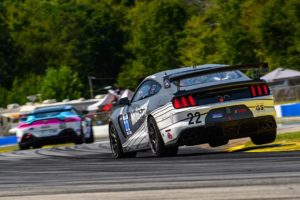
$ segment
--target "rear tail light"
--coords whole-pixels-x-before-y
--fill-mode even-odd
[[[251,93],[252,97],[263,96],[269,95],[270,93],[270,91],[267,84],[261,84],[257,85],[251,85],[250,88]]]
[[[183,107],[189,107],[189,104],[186,98],[187,97],[182,96],[184,97],[181,97],[181,100]]]
[[[260,85],[257,85],[257,89],[259,97],[260,96],[262,96],[262,92],[261,87]]]
[[[172,102],[175,109],[179,109],[182,108],[195,106],[197,105],[196,101],[192,95],[188,95],[190,96],[175,97]]]
[[[178,109],[182,107],[181,102],[179,99],[175,98],[173,101],[173,104],[174,108]]]
[[[269,94],[269,89],[267,85],[265,84],[264,83],[263,88],[264,94]]]
[[[196,106],[196,101],[191,94],[190,96],[189,94],[188,99],[189,101],[191,106]]]
[[[256,97],[256,95],[257,97],[255,88],[252,84],[250,88],[251,88],[251,93],[253,97]]]
[[[30,133],[26,133],[23,137],[26,139],[30,139],[32,136],[32,134]]]

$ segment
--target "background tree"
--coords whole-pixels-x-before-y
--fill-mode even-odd
[[[218,47],[219,37],[221,30],[219,24],[218,17],[216,9],[216,5],[206,5],[202,12],[192,16],[187,22],[185,26],[184,33],[184,37],[180,40],[179,57],[184,66],[190,66],[197,65],[205,63],[219,63],[222,59],[220,55],[222,50]]]
[[[261,11],[260,19],[256,25],[257,31],[257,39],[261,46],[261,50],[259,55],[266,61],[269,62],[272,68],[281,67],[286,67],[300,70],[300,14],[300,2],[296,0],[286,1],[275,0],[273,1],[267,1]]]
[[[130,39],[126,46],[128,51],[131,53],[132,57],[126,61],[122,71],[119,75],[118,81],[119,85],[133,88],[138,84],[139,80],[152,73],[168,69],[177,67],[181,64],[178,59],[178,41],[184,28],[184,25],[187,19],[186,11],[181,1],[155,0],[151,1],[138,2],[134,8],[128,14],[129,25],[127,30],[130,31]]]
[[[14,72],[13,67],[15,64],[15,60],[16,52],[14,46],[14,42],[12,41],[5,16],[5,11],[4,7],[3,2],[0,2],[0,87],[8,88],[11,87],[13,78],[14,78]]]
[[[72,71],[70,67],[64,65],[57,69],[55,68],[48,68],[42,82],[41,86],[41,90],[42,98],[45,99],[56,99],[60,101],[64,99],[76,99],[80,97],[81,97],[81,93],[83,85],[79,78],[79,76],[77,72]]]
[[[13,83],[11,90],[7,93],[7,102],[10,103],[15,103],[24,104],[29,101],[26,96],[35,95],[39,93],[41,88],[40,84],[42,80],[42,77],[34,74],[29,74],[25,77],[16,77],[13,82]]]
[[[283,67],[292,68],[300,70],[300,0],[294,0],[285,1],[279,0],[245,0],[241,1],[233,0],[144,0],[138,1],[130,0],[0,0],[0,104],[23,102],[26,95],[21,89],[24,83],[35,77],[43,78],[49,71],[60,70],[60,66],[67,66],[76,74],[82,85],[74,90],[76,94],[72,95],[66,91],[67,96],[63,97],[60,91],[46,92],[52,85],[44,86],[45,98],[53,98],[60,99],[83,96],[88,97],[88,76],[93,76],[99,78],[94,80],[95,89],[117,82],[120,87],[135,88],[140,80],[153,73],[182,66],[188,66],[209,63],[220,63],[233,64],[263,62],[268,62],[271,68]],[[26,89],[31,92],[37,93],[39,89],[32,83],[32,88],[37,91]]]

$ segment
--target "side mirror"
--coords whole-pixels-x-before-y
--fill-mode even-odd
[[[119,105],[123,106],[126,105],[130,105],[130,103],[128,97],[123,97],[125,98],[121,98],[119,101]]]

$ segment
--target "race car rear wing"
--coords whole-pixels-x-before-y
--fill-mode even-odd
[[[254,74],[254,79],[258,79],[264,74],[268,72],[268,63],[259,63],[257,64],[249,64],[237,65],[227,66],[213,67],[209,67],[204,69],[199,68],[195,68],[190,70],[178,73],[167,75],[164,78],[164,86],[165,88],[169,88],[171,86],[170,83],[177,80],[188,78],[196,76],[211,74],[215,73],[228,71],[243,70],[255,69],[258,70]]]

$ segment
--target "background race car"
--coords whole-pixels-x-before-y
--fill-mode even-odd
[[[31,147],[35,148],[39,148],[44,145],[51,144],[56,144],[68,142],[75,142],[76,144],[80,144],[84,142],[89,143],[94,142],[94,136],[92,126],[92,121],[90,118],[86,118],[82,117],[76,109],[71,106],[52,106],[50,107],[40,108],[31,112],[30,114],[24,116],[22,120],[17,129],[17,138],[20,149],[27,149]]]
[[[267,63],[262,64],[226,66],[226,65],[211,64],[194,67],[181,68],[162,72],[147,77],[138,87],[131,101],[127,98],[120,99],[119,103],[120,107],[114,111],[110,118],[109,131],[110,142],[113,154],[116,158],[135,156],[137,151],[143,150],[151,148],[153,153],[157,156],[177,155],[178,147],[184,145],[193,145],[207,143],[214,147],[227,144],[230,139],[246,137],[250,137],[254,144],[264,144],[274,141],[276,137],[276,131],[275,112],[273,98],[266,82],[260,79],[259,75],[267,70]],[[256,69],[253,80],[240,71],[242,70],[248,70],[252,68]]]

